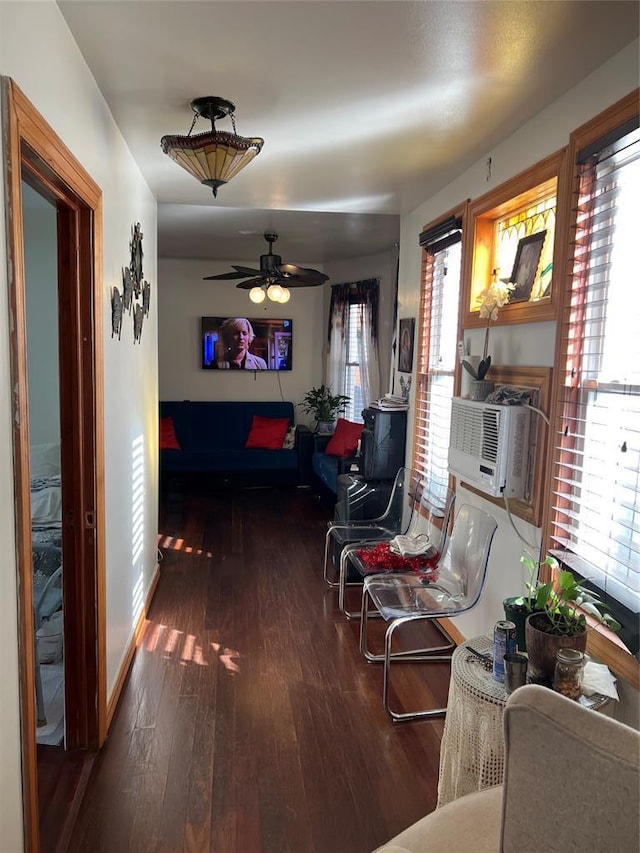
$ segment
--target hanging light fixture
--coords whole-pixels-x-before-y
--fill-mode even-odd
[[[263,303],[266,297],[271,301],[286,305],[290,298],[290,290],[276,282],[271,283],[267,280],[264,284],[251,288],[249,292],[249,297],[252,302],[258,304]]]
[[[191,107],[195,114],[191,127],[186,136],[174,135],[164,135],[161,140],[162,151],[199,181],[212,189],[214,197],[217,196],[217,189],[226,183],[247,165],[261,150],[265,140],[258,138],[246,138],[237,135],[234,117],[235,105],[229,101],[215,96],[207,96],[191,100]],[[210,132],[194,135],[190,135],[199,116],[211,121],[212,128]],[[216,131],[215,121],[230,116],[234,133]]]

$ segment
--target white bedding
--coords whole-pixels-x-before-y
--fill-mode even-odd
[[[40,477],[31,481],[31,519],[33,528],[46,527],[54,525],[59,526],[61,522],[61,479],[59,474],[54,476]]]

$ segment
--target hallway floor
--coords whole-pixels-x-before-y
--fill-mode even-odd
[[[435,807],[442,720],[394,725],[381,707],[381,667],[365,663],[358,650],[358,623],[346,621],[337,608],[337,594],[326,588],[321,574],[327,511],[308,491],[291,489],[248,489],[163,495],[160,514],[161,575],[143,637],[104,748],[97,756],[68,850],[75,853],[189,851],[197,853],[366,853]],[[399,666],[398,693],[402,702],[446,703],[448,664]]]

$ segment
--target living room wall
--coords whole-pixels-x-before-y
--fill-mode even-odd
[[[329,281],[322,287],[292,289],[290,302],[283,306],[266,301],[258,306],[250,302],[247,291],[236,288],[234,281],[203,281],[203,276],[226,272],[232,263],[254,267],[255,259],[248,258],[212,261],[160,258],[158,267],[159,285],[158,332],[159,394],[160,400],[288,400],[298,404],[308,389],[321,383],[323,379],[326,344],[327,315],[331,285],[375,277],[380,279],[380,343],[382,388],[386,390],[392,327],[392,307],[395,282],[395,253],[383,253],[367,257],[333,262],[319,268],[329,276]],[[293,324],[293,369],[289,372],[249,372],[240,375],[236,372],[202,370],[200,364],[200,320],[201,316],[289,317]],[[309,423],[309,417],[298,410],[299,423]]]

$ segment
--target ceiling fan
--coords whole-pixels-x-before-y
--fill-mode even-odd
[[[204,277],[204,280],[221,280],[246,279],[237,284],[236,288],[254,291],[262,291],[262,297],[256,299],[251,295],[253,301],[262,301],[266,295],[273,299],[271,292],[276,285],[280,288],[309,287],[321,285],[328,280],[328,276],[314,269],[301,267],[294,264],[282,263],[282,258],[272,252],[273,243],[278,239],[278,235],[274,233],[265,233],[264,238],[269,245],[269,253],[260,256],[260,269],[256,269],[237,265],[232,265],[234,271],[221,274]],[[283,301],[276,297],[274,301]]]

